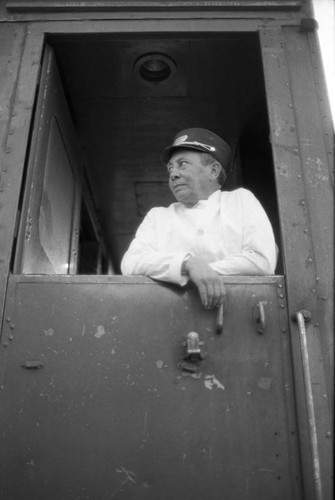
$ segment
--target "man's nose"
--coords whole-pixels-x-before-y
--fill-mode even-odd
[[[169,175],[171,180],[173,180],[179,177],[179,172],[177,168],[175,167],[171,167],[169,171]]]

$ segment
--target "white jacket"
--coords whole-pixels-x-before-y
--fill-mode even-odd
[[[160,207],[150,210],[137,231],[136,235],[122,261],[121,266],[122,273],[126,275],[144,275],[159,280],[185,285],[189,278],[181,274],[181,264],[186,255],[190,253],[202,258],[216,271],[221,275],[265,275],[274,273],[277,257],[277,250],[271,225],[262,206],[251,192],[242,188],[230,192],[215,191],[207,200],[201,200],[193,207],[189,208],[178,202],[171,204],[168,208]]]

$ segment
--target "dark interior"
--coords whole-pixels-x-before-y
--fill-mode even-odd
[[[124,38],[102,35],[56,37],[48,41],[54,49],[68,102],[84,156],[85,171],[93,201],[95,217],[101,227],[100,234],[113,265],[102,264],[98,270],[89,264],[89,254],[85,252],[87,262],[81,262],[78,272],[86,274],[97,272],[119,272],[120,260],[144,215],[152,206],[165,206],[174,201],[168,187],[166,170],[160,160],[160,151],[172,141],[175,134],[184,128],[201,127],[210,129],[228,141],[234,151],[234,160],[225,190],[243,186],[253,191],[263,205],[273,225],[279,247],[279,225],[264,83],[258,34],[239,33],[235,34],[169,37],[162,35],[151,37],[140,35]],[[83,225],[81,243],[94,252],[94,241],[89,238],[94,232],[87,223],[88,216],[83,208]]]

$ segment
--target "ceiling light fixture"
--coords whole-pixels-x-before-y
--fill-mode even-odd
[[[176,65],[172,58],[164,54],[158,53],[149,53],[138,58],[134,65],[134,72],[143,80],[147,82],[155,84],[163,82],[170,78],[175,74],[176,70]]]

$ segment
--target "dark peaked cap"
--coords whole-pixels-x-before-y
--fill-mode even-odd
[[[231,149],[227,142],[214,133],[206,129],[198,128],[191,128],[180,131],[175,137],[172,144],[164,149],[162,156],[163,163],[166,165],[174,151],[181,149],[189,149],[208,153],[211,155],[224,167],[228,164],[231,158]]]

